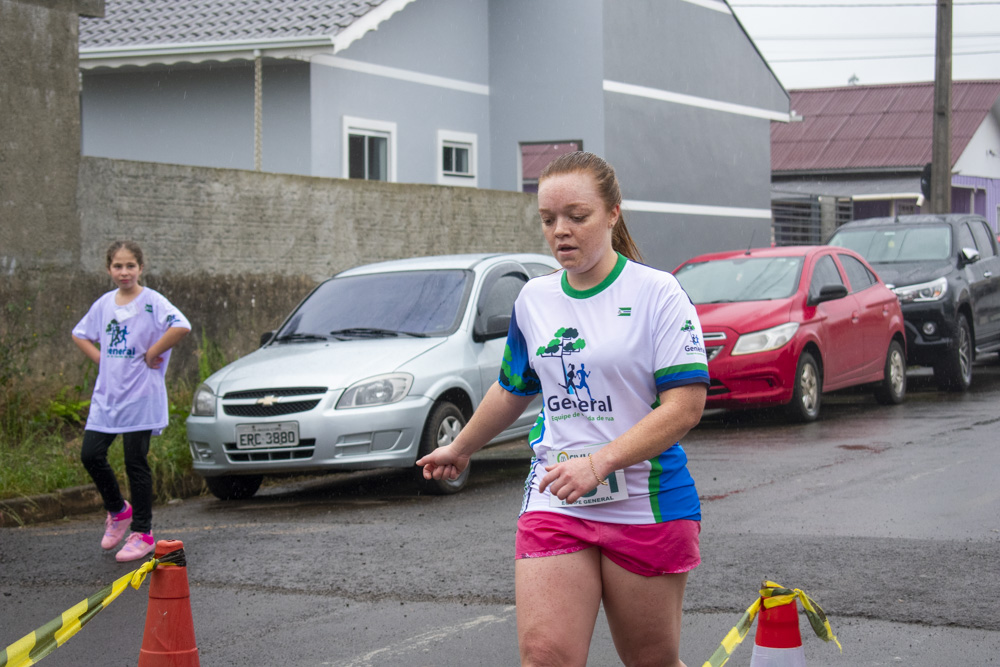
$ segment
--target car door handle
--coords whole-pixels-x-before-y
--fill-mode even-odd
[[[855,310],[852,314],[852,323],[857,323],[859,320],[859,313]]]
[[[991,278],[993,274],[992,272],[987,270],[987,271],[984,272],[984,276],[987,278]]]

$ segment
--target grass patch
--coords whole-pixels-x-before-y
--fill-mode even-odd
[[[19,362],[34,341],[8,327],[0,330],[0,351],[5,343],[16,344],[20,354],[8,357],[0,355],[0,499],[24,497],[92,483],[80,460],[84,428],[97,366],[85,361],[82,381],[74,386],[33,385],[27,368]],[[161,435],[152,437],[148,459],[152,471],[154,502],[165,502],[174,498],[189,496],[203,490],[203,482],[193,471],[185,424],[194,391],[190,384],[182,379],[168,383],[169,423]],[[227,361],[219,345],[202,334],[197,354],[199,379],[203,381],[212,373],[226,365]],[[127,498],[127,485],[120,437],[109,449],[108,459]]]
[[[87,402],[61,389],[49,401],[37,401],[35,392],[7,390],[0,395],[3,417],[0,423],[0,499],[23,497],[93,483],[80,461]],[[160,502],[189,495],[202,485],[193,473],[184,422],[193,390],[182,384],[167,391],[171,399],[169,424],[161,435],[152,437],[148,460],[152,471],[154,500]],[[122,446],[120,437],[110,448],[108,458],[127,497],[127,479],[125,475]]]

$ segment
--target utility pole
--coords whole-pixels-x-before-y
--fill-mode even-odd
[[[952,71],[952,0],[937,0],[934,100],[930,208],[932,213],[951,213],[951,171],[950,138]]]

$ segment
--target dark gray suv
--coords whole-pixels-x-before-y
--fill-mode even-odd
[[[831,238],[829,244],[851,249],[862,255],[899,298],[905,320],[908,363],[933,367],[939,388],[963,392],[971,384],[973,359],[978,355],[1000,350],[1000,255],[995,234],[983,217],[967,214],[915,215],[859,220],[841,226]]]

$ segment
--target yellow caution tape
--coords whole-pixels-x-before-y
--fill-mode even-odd
[[[130,585],[137,591],[142,584],[147,574],[158,566],[173,565],[184,562],[183,548],[164,555],[161,559],[151,559],[139,568],[121,577],[91,596],[77,604],[54,619],[0,651],[0,667],[27,667],[35,664],[71,638],[88,622],[115,599]]]
[[[717,649],[702,667],[723,667],[735,649],[745,638],[762,605],[767,609],[792,603],[797,597],[801,602],[805,613],[817,637],[825,641],[834,641],[842,653],[842,647],[834,633],[823,609],[801,589],[787,589],[771,581],[763,581],[758,597],[744,613],[738,622],[725,636]]]

